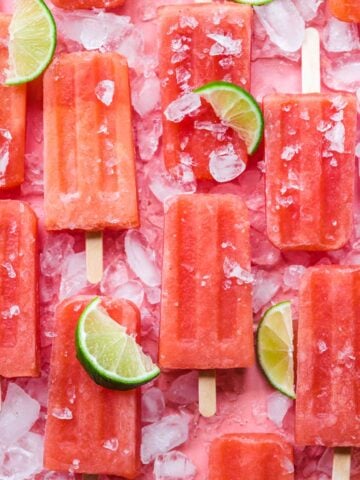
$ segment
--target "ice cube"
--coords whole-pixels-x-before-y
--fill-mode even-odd
[[[111,80],[103,80],[98,83],[95,89],[95,93],[97,98],[104,104],[107,106],[110,106],[113,100],[113,99],[115,92],[115,82]]]
[[[165,409],[165,402],[164,397],[162,392],[159,388],[153,387],[143,393],[142,398],[142,421],[148,423],[152,423],[157,421],[161,419],[164,413]]]
[[[24,390],[14,383],[9,383],[5,400],[0,413],[0,444],[3,448],[14,444],[29,431],[38,418],[40,410],[40,404],[28,395]]]
[[[305,24],[304,20],[291,0],[276,0],[268,4],[260,6],[254,8],[256,12],[257,16],[264,27],[272,42],[285,51],[290,52],[294,52],[300,49],[304,41],[305,29]]]
[[[184,118],[197,110],[201,105],[201,99],[199,95],[194,93],[186,93],[169,104],[165,110],[164,113],[167,119],[170,121],[177,123],[181,122]]]
[[[325,0],[293,0],[293,2],[305,21],[309,21],[315,18],[317,14],[318,10],[320,6],[324,1]]]
[[[305,273],[306,269],[304,266],[300,265],[290,265],[285,268],[284,273],[284,284],[289,288],[294,290],[298,290],[299,288],[301,278],[304,273]]]
[[[329,17],[329,18],[323,33],[323,42],[326,50],[330,52],[346,52],[360,48],[360,43],[357,25],[346,22],[342,22],[334,17]]]
[[[352,92],[356,92],[359,88],[360,55],[359,53],[352,52],[354,53],[346,53],[340,56],[323,59],[323,73],[322,78],[326,86],[331,89],[341,91],[343,90]]]
[[[143,234],[135,230],[130,230],[126,233],[125,240],[125,250],[127,262],[132,270],[147,286],[156,287],[160,285],[161,279],[160,269],[157,264],[156,254],[154,250],[150,248],[147,240]]]
[[[159,141],[162,134],[162,123],[161,116],[156,112],[155,112],[138,121],[136,125],[137,127],[137,142],[141,159],[146,161],[151,160],[154,155],[157,151],[159,146]]]
[[[62,266],[61,279],[59,297],[60,300],[67,298],[78,293],[87,286],[86,265],[86,252],[78,252],[80,253],[75,253],[68,256]]]
[[[252,228],[250,233],[251,245],[252,258],[252,262],[257,265],[270,266],[274,265],[280,261],[281,255],[280,251],[268,240],[267,236],[259,232]]]
[[[63,266],[64,259],[74,253],[74,244],[75,242],[73,236],[65,233],[58,234],[51,234],[46,237],[44,247],[42,252],[40,255],[40,259],[41,273],[45,276],[52,277],[60,273]]]
[[[15,443],[8,448],[3,457],[0,468],[0,478],[4,480],[25,480],[42,471],[43,463],[43,436],[32,432],[28,432]]]
[[[108,450],[113,451],[117,451],[119,446],[119,442],[117,438],[110,438],[103,443],[103,447]]]
[[[174,450],[174,451],[164,454],[157,456],[154,463],[154,474],[156,480],[179,480],[183,479],[190,480],[194,478],[196,474],[196,467],[187,456],[182,453],[178,451]]]
[[[276,392],[267,397],[267,414],[269,419],[276,424],[280,429],[283,425],[283,421],[289,409],[292,405],[293,401],[281,393]]]
[[[239,157],[231,143],[220,147],[210,153],[209,162],[210,175],[218,182],[222,183],[230,181],[238,177],[246,169],[246,164],[243,159]]]
[[[124,298],[132,302],[139,307],[142,305],[144,297],[144,289],[141,283],[135,280],[131,280],[116,288],[111,295],[115,298]]]
[[[166,393],[166,399],[175,404],[182,405],[187,405],[196,402],[198,399],[198,372],[193,371],[188,373],[181,375],[174,380],[170,386]]]
[[[33,152],[25,154],[25,178],[24,182],[21,186],[21,191],[23,195],[37,195],[43,193],[43,165],[42,158],[36,153]]]
[[[254,278],[250,271],[244,269],[233,259],[226,256],[223,263],[223,268],[224,274],[227,279],[237,279],[237,284],[250,284],[254,282]]]
[[[189,434],[189,429],[188,420],[185,415],[174,414],[164,417],[160,421],[147,426],[143,427],[142,432],[141,459],[144,464],[150,463],[157,455],[165,453],[171,450],[187,441]]]
[[[188,193],[188,194],[195,193],[197,188],[197,183],[192,168],[189,166],[180,164],[167,171],[162,171],[154,170],[150,175],[150,182],[149,187],[151,191],[159,201],[163,202],[175,195],[179,194]]]
[[[208,34],[207,37],[215,41],[215,42],[210,48],[209,54],[212,56],[234,55],[237,56],[241,54],[242,50],[242,40],[240,39],[232,38],[231,34],[229,33],[225,35],[219,34]]]
[[[122,261],[122,257],[120,257],[111,262],[105,270],[103,276],[100,286],[100,289],[103,294],[111,294],[121,285],[125,284],[129,280],[128,273],[126,264]]]
[[[325,133],[325,137],[330,143],[329,150],[341,153],[343,153],[345,149],[345,127],[343,122],[336,122],[334,126]]]
[[[160,104],[160,83],[159,78],[153,73],[146,78],[142,76],[138,77],[133,83],[132,88],[132,104],[137,113],[141,116],[144,117],[157,108]]]
[[[255,279],[253,295],[253,308],[256,313],[260,311],[275,295],[278,291],[281,285],[281,281],[282,277],[280,273],[275,271],[271,272],[263,270],[258,270],[255,275]]]

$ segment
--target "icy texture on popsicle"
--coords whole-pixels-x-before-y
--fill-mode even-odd
[[[301,445],[352,446],[360,446],[359,400],[360,384],[359,374],[360,324],[360,267],[320,266],[310,268],[303,277],[300,290],[298,342],[297,391],[296,414],[296,442]]]
[[[359,0],[329,0],[330,10],[333,15],[339,19],[343,21],[350,22],[360,22],[360,4]]]
[[[139,225],[135,172],[135,155],[132,131],[128,67],[125,59],[116,53],[82,52],[62,55],[56,59],[44,76],[44,138],[45,160],[45,207],[46,227],[51,230],[66,229],[80,229],[88,231],[96,231],[108,228],[116,230],[134,227]]]
[[[120,6],[124,4],[125,0],[52,0],[52,3],[57,6],[62,8],[71,10],[80,9],[105,8],[114,8]]]
[[[188,93],[194,89],[212,81],[227,80],[249,90],[250,78],[250,53],[252,10],[249,6],[233,5],[202,4],[204,5],[167,6],[159,9],[161,26],[160,33],[160,76],[162,84],[162,105],[165,112],[163,119],[163,139],[165,163],[168,169],[181,165],[192,166],[197,178],[211,178],[209,171],[209,162],[212,158],[228,156],[238,157],[245,164],[248,159],[244,143],[233,130],[220,123],[211,106],[203,102],[201,108],[197,108],[200,104],[200,99]],[[186,115],[186,111],[193,113]]]
[[[45,467],[51,470],[66,471],[70,470],[76,473],[110,474],[128,478],[135,478],[139,468],[140,428],[139,389],[125,392],[106,389],[95,384],[77,360],[75,350],[75,330],[78,319],[82,311],[92,298],[83,296],[70,298],[58,306],[56,313],[57,331],[52,354],[48,411],[45,439]],[[112,318],[128,328],[128,332],[139,333],[140,320],[137,308],[126,300],[112,300],[104,297],[102,304]]]
[[[292,446],[286,442],[283,438],[275,434],[249,433],[251,434],[228,434],[218,438],[212,442],[210,449],[209,468],[209,480],[236,480],[248,478],[252,480],[293,480],[294,476],[293,453]]]
[[[250,271],[249,223],[247,209],[239,197],[232,195],[195,194],[175,197],[169,202],[165,218],[163,274],[160,345],[160,363],[163,368],[184,369],[234,368],[251,366],[254,361],[254,355],[252,325],[252,277]]]
[[[25,138],[26,110],[26,85],[8,87],[4,85],[5,77],[5,71],[8,66],[8,50],[6,44],[6,40],[8,37],[8,29],[10,21],[10,17],[0,13],[0,69],[1,73],[0,88],[1,103],[0,106],[0,189],[6,189],[18,186],[24,181],[24,160]]]
[[[31,209],[26,203],[14,200],[0,200],[0,303],[1,307],[0,314],[0,377],[12,377],[37,376],[39,372],[37,329],[38,318],[37,297],[37,218]]]
[[[331,250],[338,249],[346,243],[350,236],[352,223],[355,157],[356,119],[356,97],[351,94],[342,94],[270,95],[264,98],[264,111],[266,128],[265,135],[267,215],[267,227],[269,238],[278,248],[292,250]]]

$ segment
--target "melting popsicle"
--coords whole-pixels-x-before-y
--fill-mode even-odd
[[[115,475],[130,479],[135,478],[139,472],[140,460],[140,389],[123,392],[107,389],[99,386],[92,380],[76,358],[75,345],[75,331],[78,319],[82,311],[93,297],[80,296],[69,299],[58,306],[56,313],[57,331],[52,353],[48,413],[45,436],[45,469],[78,473]],[[140,323],[139,311],[132,303],[125,300],[114,300],[103,297],[102,305],[114,319],[123,325],[132,333],[139,333]]]
[[[252,277],[250,271],[249,223],[247,209],[239,197],[232,195],[193,194],[174,197],[167,206],[165,217],[162,300],[159,357],[160,366],[166,369],[197,369],[203,371],[206,382],[212,382],[211,375],[207,374],[208,370],[250,367],[254,362],[254,351],[252,327]],[[202,406],[200,397],[200,411]]]
[[[102,236],[97,233],[107,229],[118,230],[137,227],[139,223],[135,170],[135,154],[132,131],[130,95],[127,61],[117,53],[78,52],[59,56],[46,73],[44,79],[44,126],[45,160],[45,222],[48,230],[79,229],[87,231],[88,274],[89,280],[94,283],[100,280],[102,275]]]
[[[159,9],[160,23],[160,77],[162,85],[163,129],[164,156],[166,167],[170,170],[185,167],[192,167],[197,178],[210,178],[209,163],[214,158],[230,156],[237,156],[246,165],[247,155],[245,144],[233,130],[220,123],[210,105],[205,102],[201,103],[200,98],[191,91],[211,81],[226,80],[249,90],[250,78],[250,54],[252,11],[250,6],[230,4],[216,4],[197,2],[197,5],[178,5],[166,6]]]
[[[300,445],[324,445],[328,447],[343,447],[360,446],[360,427],[358,402],[360,389],[359,363],[360,339],[360,267],[326,265],[310,268],[302,279],[299,300],[299,309],[296,420],[296,442]],[[350,451],[336,451],[333,478],[349,480],[350,476]]]
[[[354,95],[342,92],[325,94],[313,93],[320,90],[319,59],[316,55],[319,51],[318,34],[314,29],[308,29],[303,51],[303,94],[275,94],[264,98],[266,175],[267,217],[268,236],[278,248],[286,250],[333,250],[342,247],[348,240],[351,232],[352,222],[354,185],[356,122],[356,99]]]
[[[70,10],[81,9],[104,8],[114,8],[123,5],[125,2],[125,0],[52,0],[53,4],[61,8]]]
[[[244,434],[228,434],[218,438],[213,441],[210,448],[209,469],[209,480],[236,480],[248,478],[252,480],[294,480],[293,447],[285,441],[282,437],[276,434],[264,433],[246,433]]]
[[[357,0],[329,0],[330,12],[336,17],[342,21],[360,23],[360,2]]]
[[[8,34],[8,29],[11,17],[4,14],[0,14],[0,69],[1,73],[0,88],[1,103],[0,108],[0,190],[12,188],[19,186],[24,180],[24,161],[25,139],[26,111],[26,85],[8,87],[4,85],[5,75],[5,71],[8,66],[8,49],[6,45]]]

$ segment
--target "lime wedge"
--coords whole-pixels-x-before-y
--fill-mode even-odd
[[[232,0],[233,2],[238,3],[257,6],[265,5],[272,2],[274,0]]]
[[[9,70],[6,82],[7,85],[16,85],[31,81],[38,77],[47,68],[53,57],[56,46],[56,26],[55,21],[50,11],[46,5],[42,0],[16,0],[15,8],[9,29],[10,36],[9,43]]]
[[[271,385],[284,394],[291,398],[295,399],[294,380],[294,359],[293,330],[291,310],[291,304],[288,300],[275,305],[266,311],[259,325],[257,333],[257,351],[259,362],[263,371]]]
[[[199,88],[194,91],[211,104],[216,114],[224,124],[234,129],[244,141],[247,147],[248,154],[252,154],[256,152],[262,138],[264,129],[264,121],[261,109],[255,99],[250,93],[236,85],[231,83],[219,81],[209,83]]]
[[[107,388],[119,390],[127,390],[135,388],[152,380],[159,375],[160,369],[154,364],[149,356],[145,355],[141,348],[136,342],[133,336],[127,334],[126,329],[110,317],[100,305],[101,299],[97,297],[84,309],[79,319],[75,337],[77,356],[82,365],[97,384]]]

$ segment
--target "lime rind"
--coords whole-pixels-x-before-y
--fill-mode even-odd
[[[257,331],[257,353],[260,366],[269,383],[276,389],[285,395],[292,399],[296,398],[294,386],[294,359],[293,330],[291,312],[291,301],[283,301],[269,308],[264,314]]]
[[[118,390],[129,390],[140,386],[156,378],[160,373],[160,369],[152,362],[151,358],[145,355],[140,347],[131,335],[126,334],[126,329],[110,318],[100,307],[101,299],[97,296],[84,310],[81,315],[76,329],[75,340],[77,357],[87,372],[96,383],[106,388]],[[89,321],[93,312],[97,318],[94,322]],[[89,340],[97,340],[97,342],[91,342],[91,353],[89,349]],[[99,333],[102,325],[106,333]],[[101,357],[102,364],[98,363]]]
[[[56,23],[50,10],[43,0],[20,0],[17,4],[10,24],[9,31],[10,36],[9,45],[9,71],[5,84],[9,86],[14,85],[19,85],[34,80],[42,74],[49,65],[54,55],[56,47],[57,31]],[[23,61],[18,61],[20,57]]]
[[[193,91],[198,94],[211,104],[217,116],[227,125],[234,129],[245,142],[247,149],[249,155],[255,154],[261,142],[264,132],[264,120],[262,112],[255,98],[247,91],[237,85],[228,82],[221,81],[211,82]]]

